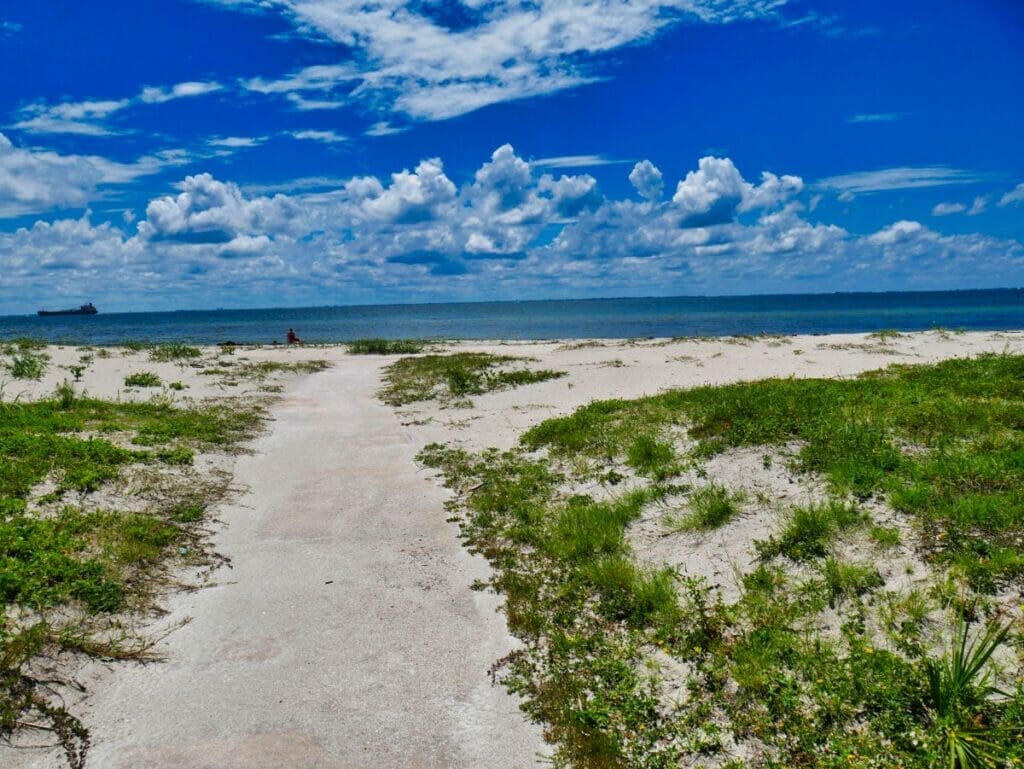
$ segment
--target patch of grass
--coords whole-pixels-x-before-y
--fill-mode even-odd
[[[899,529],[895,527],[871,526],[869,531],[869,535],[874,542],[879,546],[883,548],[890,548],[895,547],[900,544],[901,539]]]
[[[734,492],[725,487],[715,483],[711,483],[695,490],[690,497],[688,504],[689,510],[685,515],[671,522],[672,528],[683,531],[700,530],[712,530],[721,527],[736,518],[740,511],[740,504],[744,498],[743,493]]]
[[[763,559],[781,555],[795,561],[805,560],[825,556],[837,535],[843,530],[866,520],[865,515],[853,505],[836,500],[824,504],[796,507],[789,512],[779,534],[756,544],[757,550]]]
[[[34,352],[30,349],[25,349],[19,352],[14,353],[6,367],[12,376],[17,379],[41,380],[46,371],[48,358],[45,354]]]
[[[872,566],[850,562],[834,557],[829,557],[824,560],[821,568],[830,602],[833,605],[842,600],[856,597],[884,584],[882,578]]]
[[[161,379],[156,373],[146,371],[144,372],[136,372],[125,377],[124,382],[125,386],[130,387],[140,387],[145,388],[161,386]]]
[[[392,364],[385,370],[384,379],[385,385],[379,395],[389,405],[399,406],[412,402],[436,399],[447,401],[561,377],[565,372],[547,370],[503,369],[499,367],[524,359],[508,356],[466,352],[446,355],[425,355],[413,358],[404,358]]]
[[[393,355],[398,354],[417,354],[423,352],[427,349],[428,343],[420,340],[393,340],[378,338],[370,338],[366,339],[359,339],[348,342],[346,346],[349,354]]]
[[[626,450],[626,464],[642,474],[650,477],[663,478],[670,474],[672,466],[676,459],[675,449],[671,443],[659,440],[652,435],[644,434],[636,437],[629,445]]]
[[[868,338],[877,340],[883,343],[902,338],[906,335],[896,330],[892,329],[882,329],[868,334]]]
[[[151,347],[149,353],[150,360],[157,362],[184,362],[200,358],[202,354],[200,348],[182,343],[163,343]]]
[[[237,364],[229,370],[221,369],[215,371],[237,377],[261,380],[276,374],[307,374],[316,373],[326,370],[330,365],[326,360],[315,359],[291,362],[266,361],[258,362],[245,362]]]
[[[123,340],[118,346],[127,351],[132,352],[139,352],[151,349],[155,347],[155,343],[144,340],[132,340]]]
[[[521,443],[531,449],[546,447],[556,456],[583,456],[622,460],[635,436],[687,426],[699,458],[737,447],[781,446],[799,442],[798,469],[822,474],[837,493],[865,498],[876,495],[887,498],[898,510],[920,523],[922,542],[934,561],[968,561],[975,584],[993,588],[1024,575],[1024,561],[1008,557],[1024,533],[1024,356],[983,354],[974,359],[955,359],[929,366],[898,365],[845,380],[781,379],[671,392],[634,401],[599,401],[561,419],[549,420],[525,433]]]

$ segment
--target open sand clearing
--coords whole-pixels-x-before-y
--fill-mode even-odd
[[[455,525],[445,522],[445,493],[413,457],[429,441],[451,442],[473,448],[512,446],[523,430],[549,416],[564,414],[596,398],[635,397],[669,388],[774,376],[842,376],[895,363],[923,363],[956,356],[1024,349],[1024,333],[947,335],[929,332],[882,342],[860,335],[740,340],[450,345],[454,348],[535,357],[531,366],[566,370],[564,378],[475,397],[472,408],[452,408],[430,400],[393,410],[376,399],[382,367],[397,358],[348,356],[342,348],[247,351],[256,359],[328,359],[328,371],[291,381],[271,411],[269,429],[235,465],[235,481],[247,491],[216,514],[227,525],[215,536],[215,547],[233,562],[215,573],[216,586],[167,599],[170,615],[157,624],[156,631],[189,616],[194,620],[167,637],[160,647],[167,661],[150,665],[91,666],[81,676],[94,693],[76,710],[94,735],[88,765],[98,769],[386,767],[529,767],[544,750],[539,728],[527,723],[512,697],[491,683],[486,670],[513,647],[493,596],[469,590],[470,582],[486,575],[486,564],[461,550]],[[0,748],[0,765],[16,767],[60,767],[60,754]],[[128,370],[152,365],[97,360],[91,387],[101,396]],[[180,376],[203,395],[203,378],[172,366],[163,377]],[[100,376],[100,366],[119,367],[114,378]],[[51,350],[56,365],[75,352]]]

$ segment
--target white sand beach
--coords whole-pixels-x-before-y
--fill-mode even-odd
[[[864,334],[710,339],[445,344],[444,350],[478,351],[533,358],[531,366],[566,371],[562,378],[477,396],[470,407],[453,407],[429,400],[392,409],[377,398],[382,369],[401,356],[356,356],[339,347],[239,347],[233,356],[252,362],[326,360],[331,366],[321,373],[240,380],[235,385],[207,373],[219,351],[207,348],[197,365],[152,362],[142,353],[92,354],[78,387],[101,398],[204,398],[250,394],[274,397],[266,430],[229,464],[236,492],[215,514],[214,547],[229,560],[202,589],[168,595],[161,601],[168,614],[153,620],[152,633],[174,628],[158,645],[163,661],[147,664],[90,662],[74,674],[88,691],[76,707],[93,738],[87,766],[99,769],[301,769],[355,767],[527,767],[541,765],[545,749],[540,726],[527,722],[514,698],[490,681],[490,665],[516,647],[501,618],[499,597],[469,587],[488,572],[486,562],[465,552],[444,507],[448,495],[433,472],[416,464],[416,452],[433,441],[473,448],[510,448],[528,427],[601,398],[632,398],[673,388],[782,376],[840,377],[896,363],[913,364],[991,352],[1024,352],[1024,332],[922,332],[883,341]],[[78,347],[49,348],[50,370],[41,381],[4,380],[3,399],[34,398],[52,392],[84,354]],[[21,769],[64,766],[59,750],[24,746],[47,738],[36,734],[12,747],[0,745],[0,766]],[[698,548],[656,557],[690,564],[698,572],[724,580],[719,563]],[[141,370],[156,372],[164,383],[181,382],[181,390],[125,388],[124,376]]]

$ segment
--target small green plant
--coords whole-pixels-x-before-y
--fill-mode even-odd
[[[349,354],[378,355],[411,354],[422,353],[427,347],[427,343],[419,340],[391,340],[379,338],[359,339],[348,342],[346,346]]]
[[[8,369],[13,377],[19,379],[39,380],[44,376],[47,366],[47,357],[43,354],[33,352],[28,349],[13,355],[8,365]]]
[[[456,353],[447,355],[428,354],[417,357],[403,358],[387,367],[384,376],[385,386],[380,393],[382,400],[391,405],[403,405],[411,402],[435,399],[450,402],[454,399],[464,399],[467,395],[484,393],[565,376],[565,372],[546,370],[500,370],[500,366],[523,359],[482,353]]]
[[[901,539],[899,529],[895,527],[876,526],[871,527],[869,531],[869,535],[874,542],[880,547],[885,548],[893,548],[900,544]]]
[[[640,473],[652,477],[665,477],[669,471],[669,467],[674,461],[676,457],[674,448],[671,443],[659,440],[653,436],[646,433],[637,437],[626,449],[626,464]]]
[[[689,500],[689,512],[677,520],[673,521],[673,528],[680,530],[710,530],[718,528],[733,520],[740,513],[740,504],[744,498],[743,493],[732,492],[727,488],[714,482],[695,490]]]
[[[780,533],[766,541],[755,543],[762,559],[782,555],[796,561],[825,556],[833,540],[840,531],[864,520],[864,515],[856,506],[836,500],[827,503],[794,508],[789,514]]]
[[[178,391],[182,391],[187,387],[181,381],[175,381],[168,384],[168,386],[171,390]]]
[[[932,738],[942,765],[951,769],[981,769],[994,766],[1002,759],[1002,748],[987,725],[986,712],[993,697],[1011,697],[994,684],[989,662],[997,649],[1006,641],[1011,629],[1011,624],[991,620],[975,638],[969,639],[969,624],[963,621],[958,625],[948,651],[939,661],[928,657],[923,663],[927,686],[927,702]]]
[[[161,386],[161,380],[159,376],[152,372],[144,371],[146,372],[136,372],[125,377],[124,382],[127,387],[140,387],[145,388]]]
[[[67,367],[69,372],[73,375],[75,382],[80,382],[84,373],[87,367],[83,365],[71,365]]]
[[[55,389],[55,395],[61,409],[66,411],[70,409],[74,406],[77,396],[73,386],[66,379]]]
[[[144,340],[133,340],[129,339],[121,342],[119,346],[125,350],[131,352],[139,352],[150,349],[154,347],[154,343]]]
[[[830,605],[835,605],[845,599],[854,598],[884,584],[882,578],[872,566],[848,562],[835,557],[827,557],[822,564],[822,573],[829,598]]]
[[[157,362],[180,362],[192,360],[201,357],[202,351],[197,347],[191,346],[181,343],[164,343],[152,347],[149,354],[150,360]]]
[[[868,337],[884,343],[896,339],[902,338],[905,335],[894,329],[883,329],[878,331],[870,333]]]

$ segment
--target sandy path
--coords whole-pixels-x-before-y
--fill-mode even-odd
[[[252,490],[221,513],[228,526],[217,538],[218,549],[233,558],[233,568],[217,572],[221,585],[177,598],[169,622],[187,615],[195,619],[166,640],[167,663],[148,666],[121,666],[91,700],[83,716],[95,739],[88,766],[105,769],[308,769],[324,767],[529,767],[542,747],[538,729],[526,723],[510,697],[489,682],[487,667],[509,650],[509,639],[493,598],[466,589],[471,580],[482,575],[483,564],[464,553],[443,510],[444,493],[414,462],[415,451],[393,412],[375,399],[380,369],[364,360],[340,359],[333,369],[299,382],[273,410],[276,420],[237,466],[236,481]],[[54,755],[37,756],[24,766],[60,766]]]

